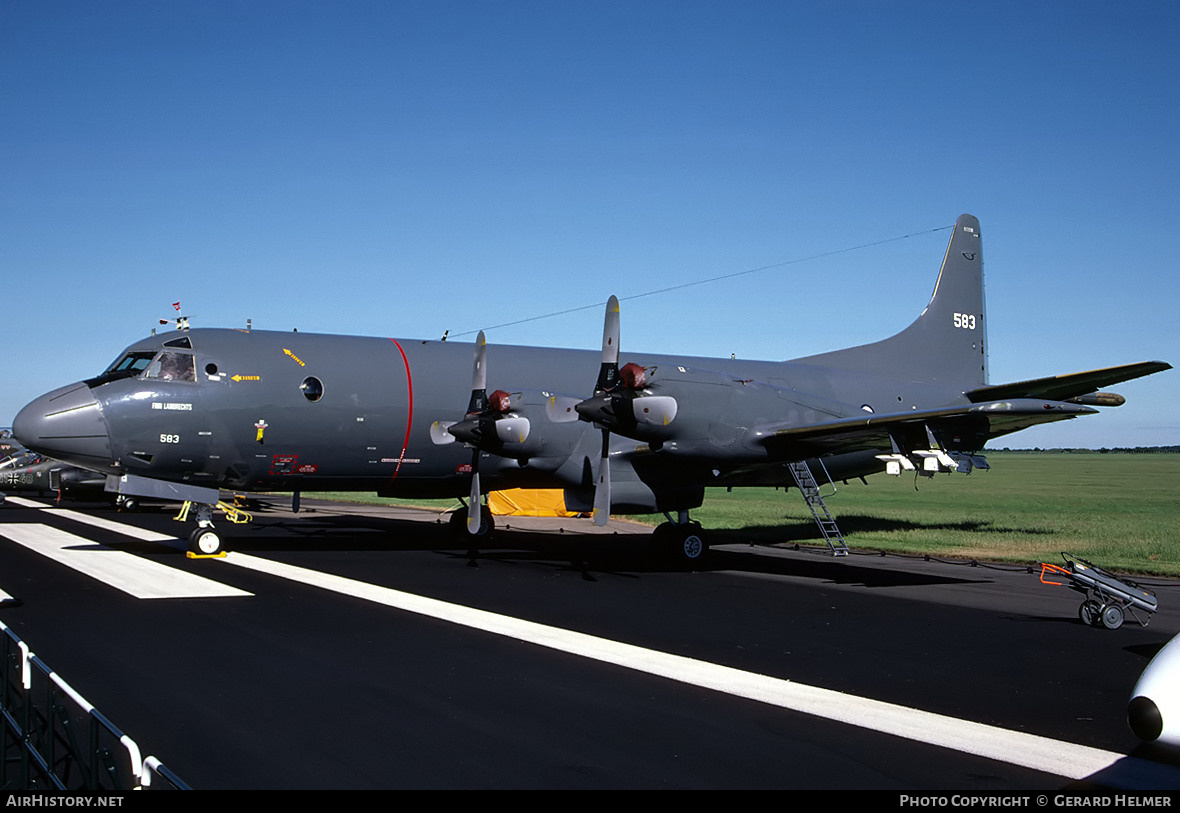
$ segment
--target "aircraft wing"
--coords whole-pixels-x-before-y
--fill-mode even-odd
[[[925,448],[926,428],[930,429],[952,448],[980,450],[987,439],[1007,434],[1037,424],[1064,420],[1099,411],[1084,405],[1026,398],[1014,398],[983,403],[878,415],[869,414],[803,426],[791,425],[763,425],[752,429],[753,437],[772,453],[790,457],[803,453],[819,454],[834,451],[856,451],[866,449],[890,449],[892,439],[904,443],[912,439],[912,448]]]
[[[1059,401],[1091,394],[1101,387],[1171,369],[1171,365],[1161,361],[1148,361],[1139,363],[1006,384],[984,386],[964,393],[973,404],[1013,398],[1042,398]]]

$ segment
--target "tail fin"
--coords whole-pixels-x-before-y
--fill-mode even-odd
[[[918,318],[900,333],[879,342],[798,359],[797,362],[859,370],[910,381],[943,384],[966,390],[987,384],[986,325],[982,264],[982,243],[979,222],[974,216],[963,214],[956,222],[930,302]]]

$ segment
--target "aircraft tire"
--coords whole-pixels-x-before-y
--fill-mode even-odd
[[[1125,619],[1125,614],[1122,608],[1116,604],[1107,604],[1101,608],[1101,625],[1108,629],[1115,630],[1122,626]]]
[[[195,554],[203,556],[214,556],[223,552],[223,543],[218,532],[211,527],[196,527],[189,537],[189,548]]]
[[[491,538],[494,530],[494,519],[489,507],[481,506],[481,522],[479,532],[473,535],[467,529],[467,510],[456,510],[450,515],[449,526],[450,531],[456,539],[482,541]]]
[[[653,533],[653,539],[658,555],[679,566],[692,567],[700,564],[709,552],[707,539],[699,524],[694,521],[684,524],[664,523],[657,527]]]

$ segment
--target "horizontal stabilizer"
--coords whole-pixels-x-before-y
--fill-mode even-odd
[[[1171,365],[1161,361],[1151,361],[1090,371],[1050,377],[1020,382],[980,387],[964,393],[972,403],[978,403],[1015,398],[1042,398],[1057,401],[1061,401],[1090,394],[1102,387],[1171,369]]]

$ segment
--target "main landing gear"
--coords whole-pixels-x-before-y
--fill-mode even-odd
[[[480,509],[480,525],[478,531],[474,534],[470,533],[468,526],[468,513],[466,509],[456,510],[451,513],[448,523],[450,531],[456,539],[465,539],[474,543],[488,540],[494,532],[494,519],[490,509],[484,504]]]
[[[681,511],[675,521],[667,513],[668,521],[657,526],[652,535],[652,539],[655,553],[661,558],[683,567],[691,567],[700,565],[707,555],[709,547],[706,535],[698,522],[689,519],[687,512]]]

